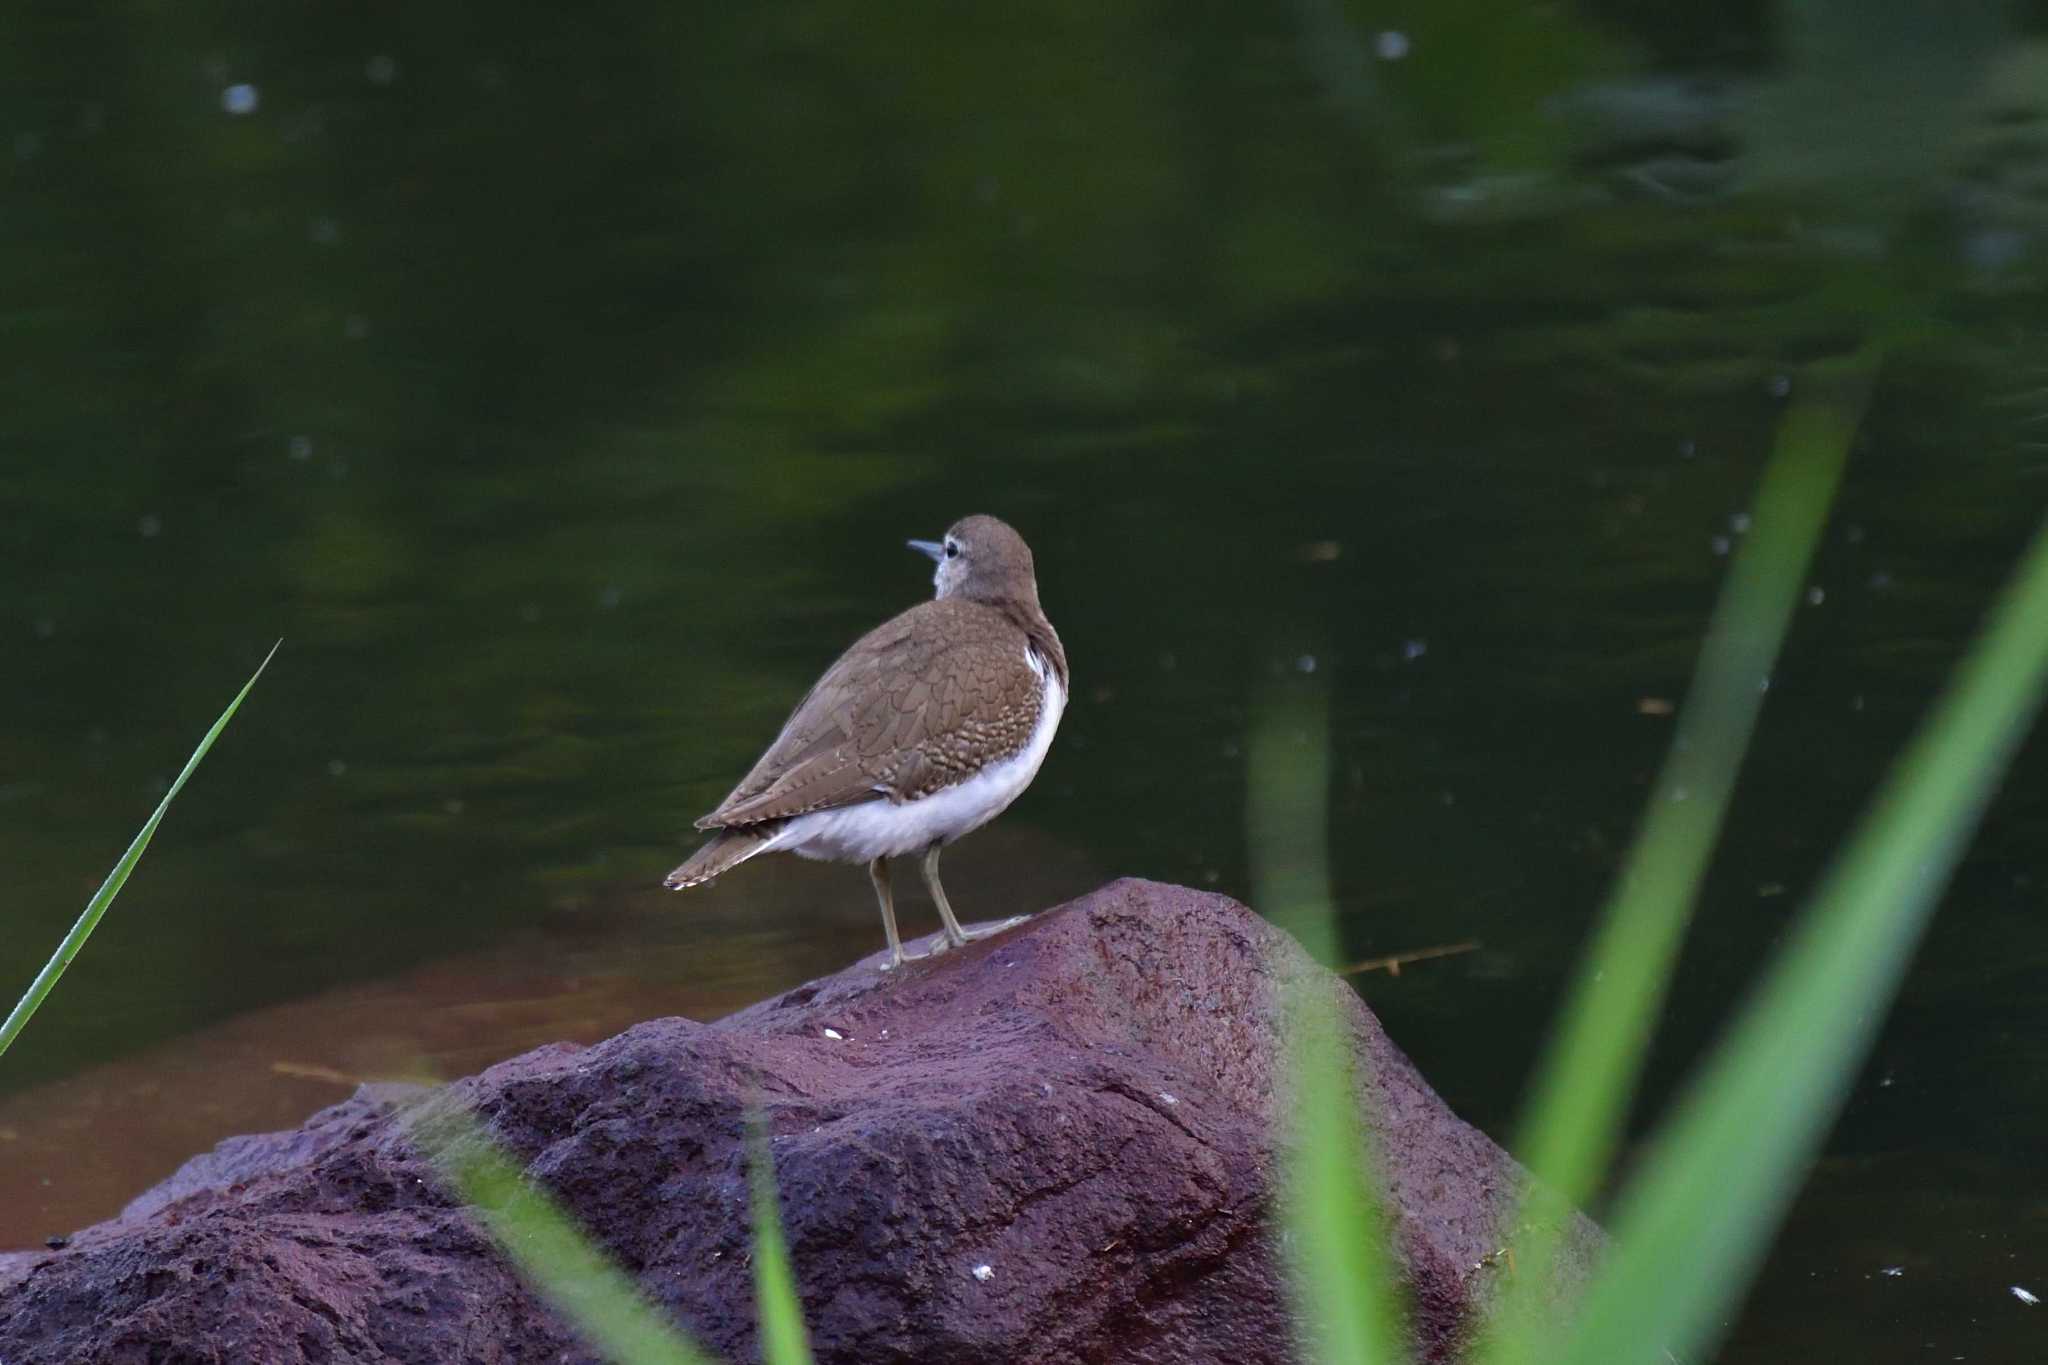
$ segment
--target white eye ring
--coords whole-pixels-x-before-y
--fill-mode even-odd
[[[949,540],[944,545],[945,554],[949,558],[957,557],[960,552],[960,548],[957,542]]]

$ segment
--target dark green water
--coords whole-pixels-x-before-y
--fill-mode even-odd
[[[1476,939],[1483,948],[1363,982],[1390,1030],[1461,1113],[1505,1137],[1530,1063],[1671,730],[1642,700],[1679,697],[1777,415],[1803,364],[1884,336],[1890,351],[1685,957],[1638,1121],[1644,1130],[1739,997],[1961,649],[2045,503],[2048,429],[2048,43],[1946,7],[1808,5],[1803,27],[1755,11],[1307,3],[1288,7],[502,7],[465,16],[396,6],[89,5],[19,21],[0,61],[7,181],[0,235],[0,854],[10,872],[0,996],[27,980],[224,700],[279,635],[287,645],[88,952],[0,1072],[0,1091],[43,1085],[231,1016],[497,944],[702,933],[724,979],[763,993],[817,969],[818,904],[768,900],[740,938],[681,898],[633,911],[819,668],[862,629],[927,592],[928,568],[900,546],[972,510],[999,512],[1033,541],[1045,600],[1074,660],[1076,699],[1040,781],[1003,822],[1029,835],[1015,864],[1148,875],[1247,894],[1241,737],[1261,677],[1311,652],[1334,697],[1333,851],[1347,947],[1361,957]],[[2038,740],[2012,770],[1724,1358],[1765,1362],[1824,1347],[1875,1360],[2032,1359],[2044,1324],[2007,1286],[2047,1295],[2048,772]],[[850,944],[879,937],[860,876],[815,882]]]

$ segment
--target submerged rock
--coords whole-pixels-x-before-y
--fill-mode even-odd
[[[437,1092],[371,1086],[291,1132],[231,1139],[60,1250],[0,1257],[0,1359],[16,1365],[82,1361],[582,1361],[596,1358],[528,1291],[415,1152],[413,1126],[449,1104],[467,1105],[700,1342],[730,1360],[756,1356],[745,1173],[745,1111],[757,1103],[768,1115],[785,1225],[816,1355],[821,1362],[1279,1362],[1293,1359],[1271,1204],[1278,981],[1314,969],[1286,937],[1222,896],[1127,879],[971,948],[884,975],[872,959],[709,1024],[654,1019],[593,1047],[542,1047]],[[1389,1213],[1419,1355],[1449,1360],[1499,1273],[1491,1257],[1523,1176],[1504,1152],[1445,1108],[1348,988],[1324,973],[1324,986],[1342,997],[1371,1092]],[[1582,1218],[1572,1226],[1559,1292],[1581,1277],[1601,1234]]]

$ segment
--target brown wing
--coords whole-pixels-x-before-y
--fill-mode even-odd
[[[741,826],[877,799],[899,802],[927,795],[1024,746],[1037,722],[1043,683],[1026,660],[1027,634],[1001,612],[979,603],[949,599],[923,602],[861,638],[830,668],[793,712],[774,743],[718,809],[696,822],[701,829]]]

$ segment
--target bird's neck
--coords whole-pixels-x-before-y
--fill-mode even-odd
[[[1029,646],[1044,659],[1064,692],[1069,690],[1068,662],[1063,645],[1056,631],[1040,605],[1034,592],[1026,598],[1010,598],[992,604],[1024,632]]]
[[[949,597],[973,602],[999,612],[1026,635],[1028,645],[1046,661],[1063,692],[1069,689],[1068,663],[1062,642],[1040,604],[1034,583],[1029,583],[1023,591],[975,592],[940,594],[939,601]]]

